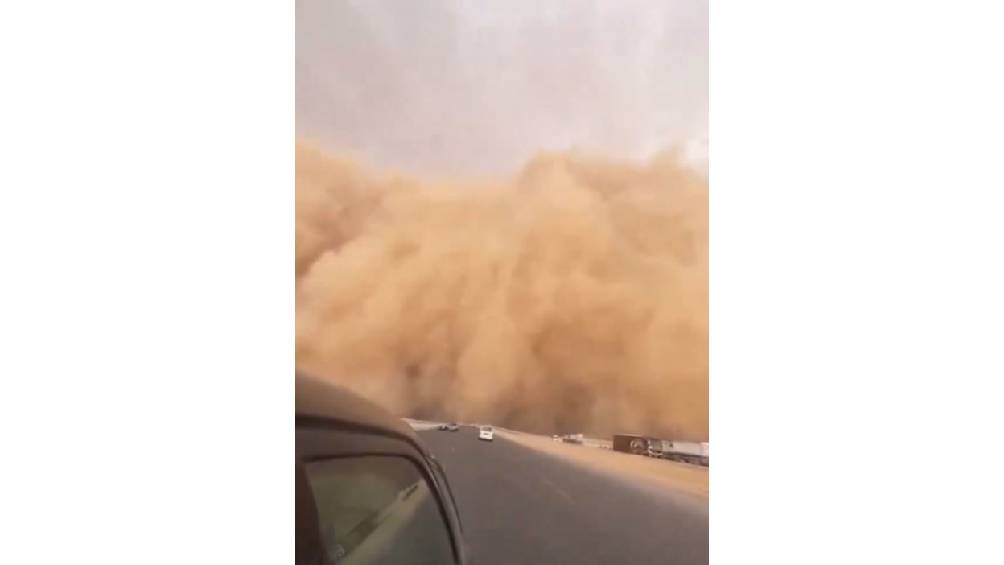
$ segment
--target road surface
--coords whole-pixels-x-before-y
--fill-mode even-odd
[[[577,565],[706,564],[708,560],[708,500],[628,480],[611,473],[601,472],[505,439],[497,432],[493,442],[479,441],[475,427],[462,426],[459,432],[419,431],[419,436],[444,465],[461,513],[466,541],[475,565],[515,564]]]

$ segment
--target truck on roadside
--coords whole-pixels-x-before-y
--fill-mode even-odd
[[[649,450],[650,442],[650,438],[644,436],[631,434],[615,434],[613,437],[612,447],[614,451],[634,454],[639,455],[647,455]]]
[[[669,440],[655,440],[650,446],[650,455],[655,457],[705,466],[709,466],[709,459],[708,442],[693,442]]]
[[[628,453],[706,466],[709,466],[708,442],[691,442],[659,439],[646,436],[630,434],[615,434],[613,438],[613,450]]]

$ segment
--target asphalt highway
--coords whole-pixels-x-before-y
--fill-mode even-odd
[[[601,472],[507,440],[497,433],[493,442],[478,441],[476,428],[464,426],[457,432],[424,430],[417,433],[444,466],[457,501],[469,550],[476,565],[529,564],[564,565],[704,564],[708,562],[708,500],[669,491],[608,472]]]

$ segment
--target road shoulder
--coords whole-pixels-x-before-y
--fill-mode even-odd
[[[671,461],[655,459],[597,448],[555,442],[550,438],[506,430],[496,430],[497,433],[510,440],[530,448],[624,479],[636,480],[650,487],[670,491],[707,504],[709,491],[708,484],[708,468]]]

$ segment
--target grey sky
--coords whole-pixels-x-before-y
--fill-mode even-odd
[[[332,150],[354,154],[378,165],[432,173],[511,173],[538,151],[574,148],[622,157],[643,157],[675,143],[686,144],[700,165],[706,159],[708,78],[707,1],[694,0],[527,1],[454,0],[433,2],[374,0],[296,0],[296,133]]]

